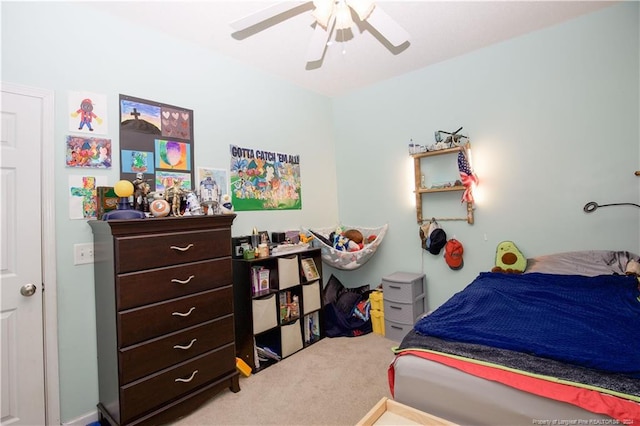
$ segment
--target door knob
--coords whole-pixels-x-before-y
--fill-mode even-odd
[[[26,297],[32,296],[36,291],[36,286],[32,284],[26,284],[20,288],[20,294]]]

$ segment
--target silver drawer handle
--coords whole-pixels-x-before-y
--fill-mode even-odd
[[[189,311],[187,313],[173,312],[172,315],[177,316],[185,317],[190,315],[195,309],[195,307],[191,307]]]
[[[390,308],[398,310],[401,310],[402,308],[403,307],[392,306],[394,305],[390,305],[389,304]]]
[[[198,370],[195,370],[188,379],[178,378],[175,379],[175,382],[182,382],[187,383],[191,381],[198,372]]]
[[[175,345],[172,347],[175,349],[179,349],[186,350],[190,349],[197,340],[197,339],[194,338],[187,346]]]
[[[395,289],[401,289],[401,287],[397,286],[390,285],[389,287]]]
[[[185,284],[189,283],[194,277],[195,279],[195,275],[191,275],[188,279],[184,280],[174,279],[176,278],[172,279],[171,280],[172,283]]]
[[[184,252],[188,250],[194,246],[194,244],[189,244],[188,246],[184,247],[173,246],[169,247],[173,250],[176,250]]]

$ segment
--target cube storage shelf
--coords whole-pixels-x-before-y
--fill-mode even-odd
[[[321,250],[317,248],[294,253],[247,260],[243,259],[233,259],[233,266],[236,356],[245,361],[256,373],[278,361],[258,355],[258,348],[265,349],[271,352],[281,359],[307,347],[324,337],[321,308],[322,276]],[[254,269],[269,269],[269,288],[255,292],[252,282]],[[303,263],[312,260],[317,272],[316,277],[307,279],[303,267]],[[293,305],[293,300],[297,300],[297,305]]]

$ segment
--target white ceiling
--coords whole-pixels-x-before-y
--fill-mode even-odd
[[[308,2],[270,21],[256,30],[233,34],[229,23],[278,2],[274,1],[210,1],[107,1],[87,2],[83,4],[197,44],[282,78],[307,89],[332,97],[466,53],[612,5],[616,1],[550,1],[546,0],[518,1],[377,1],[378,5],[411,34],[410,44],[402,49],[395,49],[378,36],[366,23],[354,28],[352,39],[345,42],[335,42],[329,46],[321,63],[310,66],[305,61],[306,51],[313,32],[312,4]]]

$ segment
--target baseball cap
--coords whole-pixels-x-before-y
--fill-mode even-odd
[[[427,249],[431,254],[438,255],[447,242],[447,237],[445,232],[440,226],[436,224],[429,234],[427,239],[426,246]]]
[[[464,264],[462,254],[463,256],[463,246],[458,240],[454,239],[450,239],[446,244],[444,257],[447,264],[452,270],[458,270],[462,268]]]

